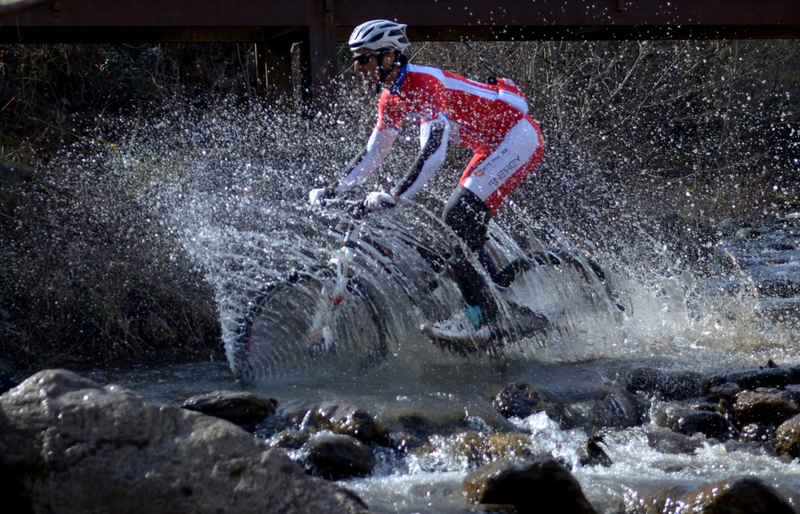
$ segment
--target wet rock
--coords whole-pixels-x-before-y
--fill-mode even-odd
[[[361,441],[368,444],[376,440],[378,435],[378,430],[371,415],[357,406],[347,403],[335,403],[325,402],[317,408],[317,424],[320,429],[328,430],[337,434],[352,436]]]
[[[370,475],[375,465],[375,459],[368,447],[363,444],[353,437],[344,435],[330,434],[321,434],[312,438],[301,448],[306,454],[304,461],[307,470],[312,474],[331,480],[335,480]]]
[[[737,395],[733,408],[734,419],[740,427],[753,423],[772,424],[776,425],[800,413],[800,404],[796,394],[776,389],[760,388],[754,391],[744,391]]]
[[[667,428],[653,424],[643,425],[643,428],[650,447],[660,452],[667,454],[689,454],[693,452],[704,445],[706,439],[704,435],[698,433],[690,437],[682,434],[677,433]]]
[[[631,392],[641,392],[649,396],[655,396],[664,401],[683,400],[704,396],[708,390],[709,384],[705,377],[699,373],[688,371],[666,371],[654,368],[643,367],[634,369],[629,373],[627,383],[627,390]]]
[[[195,396],[184,401],[181,407],[188,410],[195,411],[232,422],[248,430],[252,430],[257,424],[275,412],[278,402],[273,399],[247,392],[227,391],[215,391],[207,394]]]
[[[101,510],[114,513],[171,512],[177,513],[258,512],[364,512],[365,506],[352,495],[326,482],[307,476],[300,467],[278,450],[270,450],[267,445],[232,423],[196,412],[152,403],[116,386],[104,387],[68,371],[48,370],[34,375],[0,397],[0,455],[23,486],[36,512],[85,512]]]
[[[744,389],[756,389],[760,387],[769,387],[776,388],[785,387],[791,384],[800,384],[800,367],[773,367],[769,366],[758,370],[752,370],[724,375],[715,377],[711,379],[712,385],[721,384],[728,382],[732,382],[737,384]]]
[[[526,459],[500,460],[479,468],[467,475],[463,483],[464,492],[470,502],[486,504],[509,504],[514,505],[518,514],[534,513],[539,514],[560,514],[566,512],[578,514],[596,512],[584,495],[578,482],[564,466],[547,453]]]
[[[708,437],[720,439],[727,438],[732,432],[732,428],[725,417],[709,404],[695,405],[671,404],[661,404],[656,407],[651,419],[657,424],[668,428],[678,433],[686,435],[692,435],[696,433],[701,433]]]
[[[317,423],[318,420],[316,415],[319,403],[306,401],[291,400],[283,402],[278,406],[274,415],[269,417],[261,424],[260,428],[270,429],[274,431],[280,431],[286,429],[298,429],[314,433],[318,430]]]
[[[410,450],[423,447],[425,444],[425,440],[416,435],[406,431],[396,431],[388,434],[386,438],[387,445],[399,454],[403,455],[408,453]]]
[[[533,414],[546,410],[548,406],[548,403],[543,395],[536,389],[524,382],[515,382],[502,389],[492,401],[492,405],[496,409],[504,416],[508,418],[513,417],[525,418]]]
[[[603,448],[604,442],[602,436],[590,436],[587,441],[587,442],[581,449],[579,453],[579,459],[582,466],[593,466],[600,465],[606,467],[610,467],[613,463],[612,461]]]
[[[770,424],[752,423],[742,427],[737,438],[738,442],[751,443],[770,443],[776,428],[775,425]]]
[[[433,434],[446,435],[462,432],[466,429],[476,429],[499,432],[517,431],[516,427],[495,409],[487,400],[468,398],[461,402],[459,398],[447,396],[440,398],[425,397],[419,400],[410,399],[407,404],[396,404],[384,409],[376,415],[375,422],[387,432],[408,432],[425,440]]]
[[[304,444],[308,442],[311,436],[308,432],[306,432],[295,430],[283,430],[269,439],[269,445],[273,448],[300,449]]]
[[[692,513],[713,514],[790,514],[794,512],[789,504],[777,494],[775,490],[756,478],[744,478],[736,480],[723,481],[707,485],[688,493],[679,494],[676,490],[669,490],[660,494],[656,493],[648,499],[639,511],[649,514],[679,514],[687,511],[689,505]]]
[[[721,384],[711,386],[708,391],[707,397],[709,401],[715,401],[724,400],[729,404],[733,404],[736,397],[743,389],[739,384],[732,382],[726,382]]]
[[[527,457],[531,455],[531,439],[528,435],[517,433],[498,433],[490,434],[468,431],[450,437],[445,444],[446,451],[458,460],[465,461],[468,466],[474,467],[486,464],[495,460],[518,457]]]
[[[586,397],[561,406],[557,405],[553,410],[548,410],[548,416],[552,419],[558,421],[562,429],[581,428],[591,433],[610,428],[626,428],[640,425],[646,418],[648,404],[646,398],[639,395],[635,395],[620,387],[615,386],[590,392]]]
[[[782,455],[786,455],[793,458],[800,457],[800,415],[796,415],[783,423],[776,429],[772,437],[772,444],[777,454]]]

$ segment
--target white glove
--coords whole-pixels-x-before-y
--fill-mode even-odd
[[[309,203],[313,205],[315,204],[319,204],[322,199],[328,198],[332,197],[330,188],[318,188],[312,189],[309,193]]]
[[[392,195],[384,192],[370,192],[367,196],[363,203],[367,210],[372,211],[378,210],[386,206],[394,206],[396,202]]]

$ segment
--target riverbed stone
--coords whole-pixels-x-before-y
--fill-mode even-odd
[[[467,475],[463,483],[464,492],[470,502],[486,504],[509,504],[514,505],[518,514],[559,514],[564,513],[585,514],[597,513],[584,495],[579,483],[565,467],[549,454],[541,454],[525,459],[513,459],[499,460],[481,467]]]
[[[531,449],[532,441],[529,435],[518,433],[494,433],[490,434],[473,431],[468,431],[451,436],[445,443],[445,450],[458,460],[463,461],[470,467],[476,467],[497,460],[518,457],[527,457],[532,454]]]
[[[689,454],[694,452],[705,444],[706,438],[703,434],[697,433],[691,436],[677,433],[667,428],[653,423],[641,426],[648,441],[649,446],[665,454]]]
[[[364,443],[368,444],[377,440],[379,433],[373,418],[367,411],[351,403],[343,403],[323,402],[317,409],[318,428],[325,430],[329,430],[337,434],[352,436]]]
[[[748,478],[725,480],[706,485],[689,492],[681,492],[677,489],[671,488],[650,495],[640,506],[637,512],[644,514],[681,514],[687,512],[702,514],[794,514],[793,508],[774,489],[757,478]]]
[[[365,476],[371,474],[376,462],[369,448],[355,438],[350,436],[328,433],[322,433],[311,438],[301,449],[305,456],[304,461],[307,471],[312,474],[331,480],[338,480],[355,477]]]
[[[705,395],[708,390],[709,384],[705,376],[700,373],[688,370],[672,371],[649,367],[640,367],[632,369],[628,374],[626,388],[631,392],[641,392],[648,396],[655,396],[663,401],[684,400],[695,398]]]
[[[232,423],[197,412],[152,403],[115,385],[103,386],[67,370],[48,370],[36,374],[0,397],[0,456],[24,488],[35,512],[69,513],[98,511],[137,514],[146,513],[289,512],[363,512],[367,509],[355,496],[324,481],[307,475],[281,451],[275,450]]]
[[[789,391],[772,388],[759,388],[754,391],[744,391],[738,394],[733,405],[733,415],[737,424],[741,427],[751,423],[771,424],[777,425],[800,413],[800,402],[797,394]]]
[[[712,385],[721,384],[727,382],[732,382],[737,384],[744,389],[754,390],[761,387],[780,388],[785,387],[791,384],[800,384],[800,367],[782,367],[770,362],[767,366],[756,370],[749,370],[712,377],[710,381]]]
[[[605,429],[613,428],[622,429],[640,425],[646,418],[648,403],[646,398],[642,395],[634,394],[619,386],[610,386],[590,391],[581,397],[563,404],[555,404],[554,410],[548,410],[548,416],[557,421],[562,429],[582,428],[590,433],[595,433]]]
[[[600,465],[604,467],[609,467],[614,463],[603,448],[604,442],[602,435],[595,435],[589,437],[584,445],[579,451],[579,460],[582,466],[593,466]]]
[[[752,443],[769,444],[777,427],[771,424],[752,423],[746,425],[741,428],[737,438],[737,441],[745,443]]]
[[[513,417],[525,418],[533,414],[546,410],[549,407],[546,398],[541,392],[525,382],[515,382],[503,388],[492,401],[492,405],[504,416],[508,418]]]
[[[447,435],[474,428],[478,425],[490,431],[501,432],[517,431],[517,427],[502,415],[485,399],[471,397],[462,402],[455,398],[447,397],[437,398],[425,397],[419,399],[411,398],[407,404],[402,403],[385,406],[375,417],[376,424],[386,432],[407,432],[427,440],[432,434]]]
[[[418,436],[408,431],[401,430],[388,433],[386,436],[386,440],[387,446],[391,448],[400,455],[405,455],[411,450],[425,446],[425,440]]]
[[[191,397],[182,403],[181,407],[185,409],[199,412],[235,423],[248,430],[252,430],[256,425],[275,412],[278,402],[274,399],[248,392],[236,391],[215,391],[208,393]]]
[[[740,385],[734,382],[725,382],[725,383],[714,385],[709,388],[707,396],[707,400],[718,402],[722,400],[731,405],[735,402],[736,396],[744,390]]]
[[[731,435],[733,431],[727,419],[710,404],[699,404],[663,403],[656,406],[652,414],[652,420],[657,424],[668,428],[678,433],[691,436],[696,433],[701,433],[710,438],[724,439]]]
[[[781,455],[785,455],[792,458],[800,457],[800,415],[796,415],[783,423],[777,428],[772,436],[772,444],[777,454]]]
[[[269,438],[268,442],[270,446],[274,448],[295,449],[299,449],[310,440],[311,434],[306,432],[288,429],[290,430],[284,430]]]

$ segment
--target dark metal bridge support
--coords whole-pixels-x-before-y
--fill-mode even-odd
[[[286,34],[270,36],[255,44],[256,74],[259,92],[273,98],[280,94],[290,95],[293,91],[293,72],[291,50],[294,43],[299,43],[300,57],[299,82],[301,100],[306,108],[311,108],[314,101],[324,102],[329,93],[337,73],[337,35],[334,8],[334,0],[305,0],[307,29],[293,30]],[[269,34],[268,28],[263,28],[264,33]]]
[[[306,0],[307,14],[309,30],[308,45],[308,65],[311,72],[310,82],[312,97],[323,99],[324,93],[329,90],[334,81],[337,71],[336,20],[334,10],[333,0]]]

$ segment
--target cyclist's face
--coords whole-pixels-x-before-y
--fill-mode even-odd
[[[378,55],[372,55],[365,63],[359,62],[357,59],[354,63],[354,71],[359,74],[365,86],[371,86],[377,84],[380,79]],[[364,55],[372,54],[373,52],[365,49],[354,53],[354,58]]]

